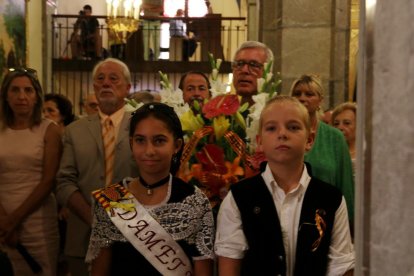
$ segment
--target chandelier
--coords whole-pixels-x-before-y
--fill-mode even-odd
[[[106,0],[107,8],[107,23],[109,30],[113,32],[117,37],[125,42],[134,32],[138,30],[140,8],[142,0]]]

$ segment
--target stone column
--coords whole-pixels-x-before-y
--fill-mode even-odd
[[[257,41],[258,39],[259,32],[258,31],[258,11],[259,5],[256,0],[246,0],[247,4],[247,24],[248,24],[247,28],[248,32],[247,37],[248,40],[253,40]]]
[[[305,73],[316,73],[322,78],[325,88],[325,106],[332,106],[344,101],[347,97],[348,85],[349,34],[350,26],[350,0],[317,0],[313,1],[299,0],[260,0],[259,16],[259,39],[271,47],[275,55],[275,72],[280,72],[282,77],[282,93],[287,94],[294,79]]]
[[[367,1],[366,26],[361,46],[360,79],[358,85],[358,150],[357,163],[356,242],[358,257],[357,275],[414,275],[414,244],[413,240],[414,226],[414,105],[413,95],[414,87],[414,53],[412,49],[414,42],[414,28],[412,28],[412,16],[414,9],[411,1],[395,1],[377,0],[375,5],[375,1]]]

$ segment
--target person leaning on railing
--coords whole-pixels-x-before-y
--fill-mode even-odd
[[[71,36],[70,40],[72,53],[72,58],[77,59],[84,57],[91,58],[100,58],[102,50],[102,39],[99,33],[99,22],[96,18],[91,16],[92,14],[92,7],[89,5],[85,5],[82,11],[78,12],[80,16],[75,23],[74,27],[74,31]],[[78,34],[80,29],[80,35]]]
[[[183,61],[188,61],[189,57],[191,57],[194,53],[197,47],[197,44],[195,39],[186,35],[186,25],[183,20],[179,19],[173,19],[171,20],[170,21],[170,35],[171,37],[175,37],[182,38],[182,57]],[[176,13],[176,17],[181,17],[184,15],[184,11],[182,9],[178,9]]]

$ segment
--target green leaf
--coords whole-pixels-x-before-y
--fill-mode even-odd
[[[211,69],[215,69],[216,65],[215,67],[215,62],[214,57],[212,53],[208,53],[209,60],[211,68]]]
[[[236,112],[234,117],[236,122],[242,129],[246,129],[246,124],[244,119],[240,112]]]
[[[198,101],[196,100],[193,101],[193,106],[196,111],[200,111],[200,105]]]
[[[238,112],[242,113],[246,111],[248,109],[249,105],[250,104],[246,102],[246,103],[243,104],[238,110]]]

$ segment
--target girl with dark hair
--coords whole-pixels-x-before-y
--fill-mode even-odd
[[[35,70],[27,68],[10,69],[1,86],[0,97],[0,148],[0,246],[5,245],[5,249],[13,265],[14,275],[33,275],[41,269],[43,275],[56,275],[59,235],[58,236],[56,202],[52,192],[55,177],[59,164],[62,146],[60,133],[58,127],[50,121],[41,118],[43,97],[41,88]],[[30,264],[20,255],[24,250],[32,256]],[[32,265],[37,262],[35,272]]]
[[[94,219],[89,247],[86,260],[92,263],[92,275],[212,275],[212,269],[214,230],[213,216],[208,199],[197,187],[188,184],[173,176],[179,168],[183,144],[183,133],[179,119],[172,108],[162,103],[149,103],[141,107],[133,114],[130,124],[130,143],[133,155],[139,170],[140,178],[126,178],[121,182],[96,191],[92,194],[96,200],[94,208]]]

